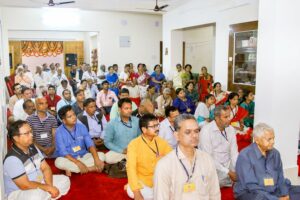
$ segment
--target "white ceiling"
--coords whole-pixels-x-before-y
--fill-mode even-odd
[[[74,0],[77,1],[73,4],[60,5],[55,7],[70,8],[77,8],[85,10],[95,10],[118,11],[137,12],[154,13],[154,10],[146,10],[149,9],[153,9],[155,5],[155,0]],[[49,0],[0,0],[0,6],[13,7],[38,8],[41,7],[46,7]],[[191,0],[158,0],[158,5],[161,6],[167,4],[170,6],[163,10],[169,11],[181,5],[186,3]],[[71,0],[54,0],[55,4],[56,3],[67,1]],[[160,13],[155,13],[158,14]]]

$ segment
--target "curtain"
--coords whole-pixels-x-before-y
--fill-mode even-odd
[[[63,42],[61,41],[21,41],[22,55],[23,56],[29,57],[32,56],[40,57],[41,56],[48,57],[52,56],[56,57],[58,55],[63,53]]]

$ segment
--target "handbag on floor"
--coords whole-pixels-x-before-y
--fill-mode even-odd
[[[114,164],[109,164],[105,165],[104,171],[109,177],[116,178],[127,178],[126,167],[126,159],[124,159],[119,162]]]

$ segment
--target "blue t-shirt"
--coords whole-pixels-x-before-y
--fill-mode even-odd
[[[71,131],[70,131],[66,128],[64,124],[60,125],[56,130],[56,153],[58,157],[65,157],[66,155],[70,155],[75,158],[81,157],[88,153],[88,149],[92,146],[94,146],[94,144],[91,138],[87,129],[84,125],[80,123],[76,123],[73,130]]]

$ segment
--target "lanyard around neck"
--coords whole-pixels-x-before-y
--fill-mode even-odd
[[[33,159],[32,159],[31,155],[30,146],[28,149],[29,153],[27,154],[22,151],[18,151],[20,150],[14,148],[14,146],[12,147],[13,151],[14,151],[19,154],[22,155],[24,155],[28,157],[34,166],[36,170],[38,170],[36,164],[35,164]]]
[[[178,147],[176,147],[176,153],[177,157],[181,164],[187,176],[187,182],[186,180],[187,184],[191,179],[193,176],[195,170],[196,160],[196,155],[195,158],[193,166],[191,176],[189,173],[187,169],[183,163],[181,159],[179,159],[178,154]]]
[[[76,141],[75,134],[76,136],[76,126],[75,124],[74,131],[74,137],[72,134],[70,130],[64,125],[63,126],[65,129],[69,134],[73,140],[74,141]]]
[[[153,148],[151,148],[144,138],[142,137],[144,136],[141,136],[143,141],[144,141],[144,142],[150,149],[158,158],[159,154],[159,151],[158,146],[156,140],[154,140],[156,148],[156,152]]]

